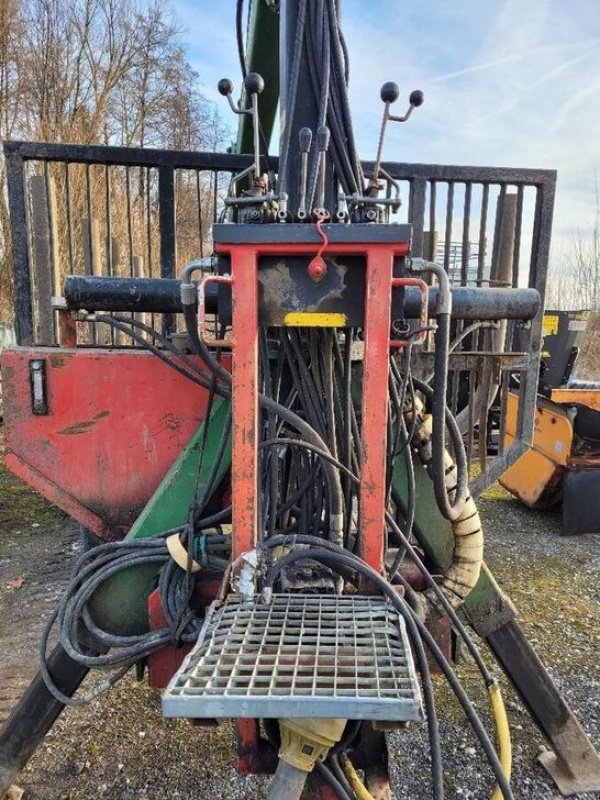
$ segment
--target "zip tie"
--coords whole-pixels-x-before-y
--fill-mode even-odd
[[[196,551],[196,555],[200,557],[200,561],[202,568],[207,568],[208,564],[208,555],[206,550],[207,538],[207,534],[202,534],[197,537],[198,541]]]

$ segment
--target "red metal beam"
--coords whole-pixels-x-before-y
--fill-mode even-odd
[[[362,432],[363,459],[361,466],[360,503],[360,555],[369,565],[379,572],[383,566],[384,549],[387,430],[390,329],[391,325],[391,301],[394,249],[386,245],[373,245],[367,251],[365,313],[364,329],[365,335],[362,393]]]

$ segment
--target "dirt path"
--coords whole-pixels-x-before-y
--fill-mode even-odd
[[[78,528],[61,512],[47,503],[35,492],[5,470],[0,468],[0,620],[0,720],[4,721],[15,701],[37,670],[36,653],[41,631],[47,615],[59,598],[78,547]]]
[[[202,797],[259,800],[267,795],[265,779],[238,777],[233,767],[233,737],[228,723],[215,728],[195,728],[182,721],[162,721],[159,694],[130,678],[85,709],[67,709],[18,781],[25,790],[25,800],[90,800],[97,797],[124,800],[192,799]],[[486,560],[519,609],[525,630],[595,742],[600,746],[600,535],[565,539],[559,536],[560,519],[555,515],[529,512],[502,491],[496,489],[480,502],[487,539]],[[35,654],[40,630],[62,587],[79,546],[76,526],[5,471],[0,475],[0,717],[36,670]],[[437,691],[444,747],[448,800],[489,797],[492,781],[456,704],[438,680]],[[514,740],[514,789],[516,799],[557,800],[561,796],[535,760],[543,740],[512,693],[506,686]],[[429,800],[424,730],[418,726],[392,737],[396,799]],[[459,665],[460,675],[484,710],[483,696],[470,666]],[[21,588],[9,584],[23,577]]]

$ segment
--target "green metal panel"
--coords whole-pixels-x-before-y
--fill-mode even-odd
[[[249,71],[259,72],[265,81],[264,91],[259,97],[259,106],[260,118],[267,142],[269,142],[272,136],[279,97],[279,15],[267,5],[266,0],[255,0],[252,4],[248,37],[246,57]],[[253,141],[252,118],[248,115],[244,115],[239,118],[239,126],[235,152],[253,153]]]

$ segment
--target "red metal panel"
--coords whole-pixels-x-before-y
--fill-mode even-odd
[[[367,256],[365,312],[365,339],[362,392],[362,432],[363,458],[361,468],[360,507],[360,556],[379,573],[383,567],[386,483],[385,479],[388,405],[389,351],[391,316],[391,298],[394,250],[388,246],[378,245],[370,247]]]
[[[360,496],[361,502],[361,556],[380,572],[383,566],[385,491],[385,459],[387,424],[387,402],[388,360],[390,344],[391,296],[394,257],[407,255],[410,249],[408,241],[389,244],[327,243],[327,253],[331,255],[364,255],[367,261],[365,308],[365,326],[366,332],[363,386],[363,446],[365,450]],[[217,252],[231,254],[233,281],[233,445],[232,468],[233,522],[233,551],[236,556],[253,548],[256,540],[257,512],[256,499],[258,482],[257,467],[258,436],[257,417],[257,372],[258,350],[257,283],[258,258],[265,255],[285,256],[315,254],[315,245],[278,243],[270,244],[231,244],[215,243]]]
[[[0,362],[3,382],[6,456],[7,466],[75,518],[101,536],[119,536],[131,525],[206,414],[208,392],[171,369],[151,354],[141,351],[92,349],[16,348],[3,352]],[[45,360],[49,415],[33,415],[31,405],[29,363],[33,358]]]
[[[231,251],[233,320],[233,337],[234,341],[232,373],[233,379],[232,410],[233,427],[232,438],[232,520],[234,535],[232,549],[234,558],[254,548],[257,538],[258,442],[258,308],[257,259],[256,252],[246,247],[233,247]]]

